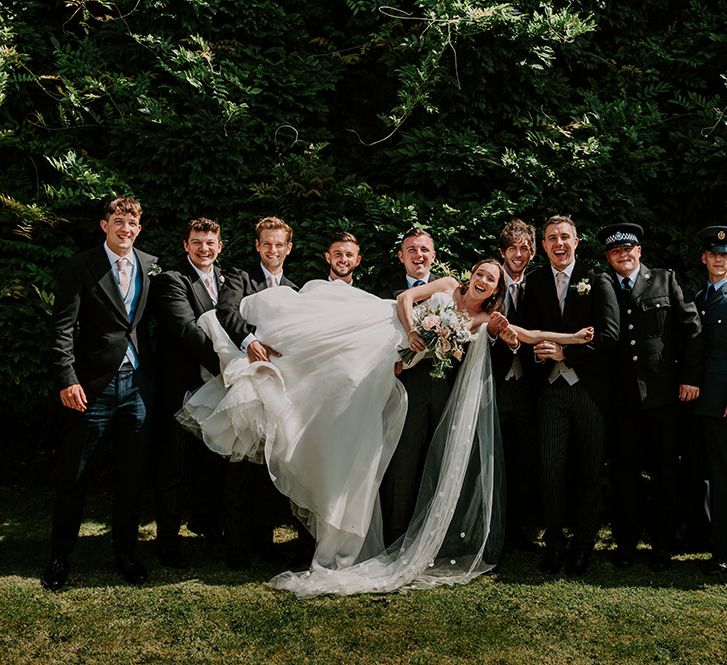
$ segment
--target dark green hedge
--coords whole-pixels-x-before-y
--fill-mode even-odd
[[[597,260],[601,255],[593,240],[598,227],[613,221],[637,221],[648,228],[644,262],[677,268],[692,289],[700,274],[694,234],[698,227],[723,220],[726,200],[725,1],[563,2],[409,1],[391,9],[366,1],[154,0],[4,1],[0,10],[0,227],[5,250],[0,259],[1,403],[19,418],[43,424],[51,399],[46,368],[47,313],[56,265],[64,256],[101,240],[97,225],[102,200],[117,193],[134,193],[146,207],[140,246],[170,263],[180,251],[179,228],[190,216],[213,216],[225,226],[225,263],[244,267],[254,261],[252,229],[257,218],[277,213],[295,226],[295,248],[288,267],[299,283],[323,273],[322,250],[330,230],[352,230],[363,242],[362,282],[375,290],[395,264],[393,253],[400,232],[415,223],[433,229],[442,257],[458,268],[496,251],[494,237],[513,214],[538,223],[552,211],[570,212],[581,226],[581,255]]]

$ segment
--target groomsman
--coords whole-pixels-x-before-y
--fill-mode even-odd
[[[507,504],[507,539],[515,545],[529,549],[534,544],[526,529],[537,524],[538,488],[537,470],[538,460],[535,397],[532,384],[525,375],[519,347],[512,349],[499,338],[492,348],[493,373],[495,377],[497,404],[506,462]],[[526,293],[526,268],[535,255],[535,228],[519,219],[513,219],[502,230],[499,237],[499,249],[503,262],[505,284],[507,288],[503,312],[510,323],[517,324],[521,323],[521,312]]]
[[[590,271],[576,259],[575,252],[579,241],[574,222],[568,216],[553,216],[544,223],[542,245],[550,263],[528,274],[527,295],[523,303],[522,321],[526,328],[573,333],[586,326],[595,327],[594,341],[584,344],[563,346],[547,340],[534,346],[535,360],[540,364],[542,384],[537,403],[542,486],[546,528],[545,534],[546,550],[540,569],[547,573],[557,573],[565,561],[566,538],[563,530],[566,522],[566,497],[569,490],[574,490],[575,509],[573,534],[567,568],[568,574],[577,575],[587,572],[599,524],[603,460],[606,441],[605,415],[609,396],[609,355],[618,338],[619,326],[618,303],[607,276]]]
[[[712,538],[712,557],[707,563],[705,571],[708,575],[727,575],[727,420],[727,322],[727,226],[711,226],[701,230],[698,235],[703,247],[701,259],[707,270],[707,286],[696,295],[695,302],[702,320],[705,350],[705,371],[700,396],[696,403],[694,412],[701,424],[705,447],[710,490],[710,511]]]
[[[649,564],[652,571],[659,572],[670,566],[678,509],[677,491],[679,482],[679,416],[678,401],[688,402],[698,398],[702,372],[701,327],[695,304],[687,302],[672,270],[652,269],[641,263],[642,226],[630,223],[608,225],[598,233],[611,269],[610,276],[620,307],[620,334],[614,357],[615,383],[611,445],[614,510],[613,529],[617,547],[613,560],[616,566],[623,568],[632,565],[642,530],[641,517],[645,512],[640,490],[641,471],[646,459],[653,468],[654,506],[652,545]]]
[[[328,279],[331,281],[340,280],[350,285],[353,284],[353,271],[361,264],[360,247],[358,240],[354,235],[348,232],[339,231],[333,234],[329,243],[329,247],[325,253],[325,259],[330,269]]]
[[[66,420],[59,442],[59,475],[51,538],[51,559],[41,579],[44,588],[55,591],[63,588],[69,573],[69,556],[76,543],[82,519],[87,485],[102,452],[110,447],[114,466],[114,503],[112,519],[112,539],[116,567],[127,582],[140,585],[147,579],[147,570],[133,555],[138,536],[140,503],[147,452],[152,387],[148,377],[149,343],[144,317],[149,291],[149,272],[158,269],[155,257],[132,248],[141,228],[141,206],[134,198],[120,197],[109,202],[99,223],[106,238],[104,244],[76,255],[66,262],[60,271],[53,309],[53,362]]]
[[[227,548],[226,556],[228,567],[234,570],[242,570],[250,567],[251,551],[259,552],[266,559],[275,560],[273,549],[273,531],[275,524],[293,520],[287,498],[280,494],[271,481],[266,465],[262,457],[254,461],[228,462],[225,483],[225,502],[226,510],[225,529]],[[292,248],[292,228],[278,217],[265,217],[256,224],[256,250],[260,257],[260,267],[248,273],[240,270],[229,270],[220,293],[216,312],[218,319],[235,344],[247,353],[250,362],[265,361],[279,353],[256,340],[254,328],[240,316],[240,305],[242,298],[265,289],[287,286],[296,290],[298,287],[283,274],[284,263]],[[305,559],[309,549],[312,556],[312,540],[302,525],[298,531],[300,556]]]
[[[157,549],[160,563],[167,567],[184,568],[187,564],[180,547],[179,531],[182,519],[185,477],[191,475],[189,504],[191,514],[188,526],[210,537],[219,537],[222,496],[220,489],[223,480],[224,460],[187,432],[175,421],[174,414],[181,408],[186,393],[197,388],[208,378],[219,373],[219,361],[211,340],[197,324],[197,319],[204,313],[216,307],[219,291],[224,279],[214,263],[222,248],[220,226],[212,220],[201,218],[188,222],[183,243],[185,256],[176,269],[164,272],[153,279],[151,287],[151,304],[157,323],[159,370],[159,440],[156,451],[157,511]]]
[[[402,372],[398,377],[405,386],[408,397],[408,410],[402,434],[381,485],[380,493],[384,528],[384,540],[387,546],[405,533],[414,511],[425,459],[433,434],[447,400],[451,387],[447,379],[436,379],[429,376],[432,366],[430,360],[422,360],[413,367]],[[420,228],[414,228],[406,232],[397,255],[406,272],[381,297],[394,299],[403,290],[429,282],[432,278],[430,270],[436,255],[433,240],[429,233]]]

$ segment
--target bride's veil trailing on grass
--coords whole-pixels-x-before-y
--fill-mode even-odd
[[[301,597],[325,594],[352,594],[366,592],[388,592],[403,588],[425,588],[438,585],[464,583],[492,569],[497,562],[504,538],[504,469],[487,335],[484,331],[471,345],[457,378],[446,408],[435,433],[427,458],[414,516],[406,534],[384,552],[346,567],[333,570],[313,564],[311,570],[303,573],[286,572],[271,580],[270,586],[289,590]]]

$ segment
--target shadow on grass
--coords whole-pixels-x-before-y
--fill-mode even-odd
[[[48,562],[50,551],[50,533],[54,491],[47,479],[40,486],[30,487],[23,483],[0,488],[0,576],[9,575],[31,578],[39,578]],[[210,585],[237,585],[263,583],[288,567],[255,560],[248,571],[231,571],[226,566],[224,544],[208,543],[203,537],[192,535],[183,528],[182,549],[190,565],[185,571],[162,567],[157,561],[151,492],[147,492],[143,508],[140,537],[135,554],[145,565],[150,573],[145,587],[168,585],[194,580]],[[111,536],[111,494],[100,488],[93,488],[88,495],[80,537],[70,558],[71,572],[66,589],[82,587],[107,587],[124,583],[115,568]],[[283,562],[293,557],[295,542],[276,544],[276,552]]]
[[[594,553],[588,573],[580,578],[570,578],[563,574],[552,576],[539,572],[541,552],[526,552],[507,550],[500,564],[490,577],[495,582],[533,586],[545,585],[560,580],[605,588],[661,588],[687,590],[700,589],[713,584],[724,584],[725,580],[707,578],[700,569],[706,556],[684,555],[675,558],[672,567],[663,573],[653,573],[647,566],[647,551],[643,551],[632,568],[621,570],[614,567],[609,560],[611,544],[603,537]],[[38,579],[47,563],[49,551],[50,517],[53,504],[54,492],[49,476],[43,476],[34,483],[20,481],[0,489],[0,575],[14,575]],[[248,571],[230,571],[225,564],[224,545],[207,543],[204,538],[187,535],[182,538],[183,551],[190,564],[189,568],[181,571],[162,567],[157,563],[151,492],[146,494],[136,555],[149,569],[149,580],[145,586],[165,586],[195,580],[210,585],[242,585],[263,583],[287,567],[256,560]],[[84,521],[79,540],[71,558],[71,573],[67,588],[115,586],[123,582],[114,567],[110,531],[111,497],[102,480],[89,490]],[[282,561],[292,558],[294,542],[290,541],[275,545]]]

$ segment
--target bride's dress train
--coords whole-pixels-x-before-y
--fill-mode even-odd
[[[187,426],[195,429],[211,449],[235,459],[265,460],[274,484],[291,499],[295,511],[316,538],[316,549],[310,571],[277,575],[269,584],[304,597],[328,593],[347,594],[465,582],[493,567],[502,544],[501,464],[487,336],[483,334],[471,344],[429,452],[415,515],[406,534],[385,551],[382,544],[378,488],[399,437],[406,413],[406,393],[392,373],[397,347],[405,342],[393,303],[340,283],[314,280],[297,293],[285,287],[270,289],[243,299],[240,310],[244,319],[257,326],[255,336],[283,354],[269,363],[250,363],[223,331],[212,311],[199,319],[221,357],[222,375],[208,382],[187,401],[181,416]]]

